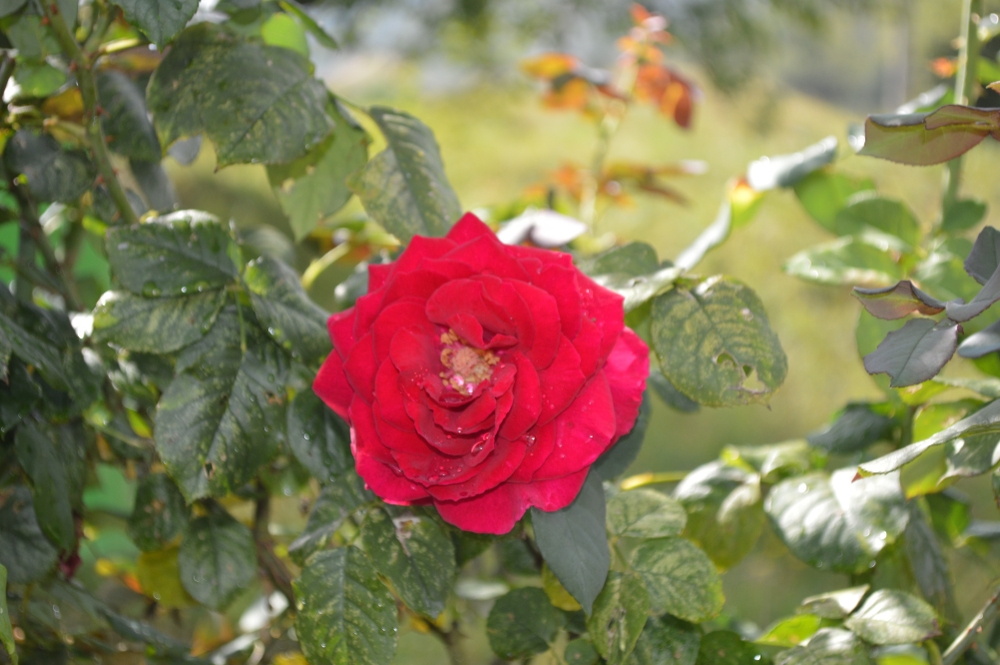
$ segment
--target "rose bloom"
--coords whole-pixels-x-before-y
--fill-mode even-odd
[[[371,490],[389,504],[433,503],[444,520],[466,531],[499,534],[507,533],[531,506],[550,512],[568,506],[578,494],[592,463],[635,424],[649,370],[648,347],[623,322],[622,297],[600,286],[576,269],[569,254],[501,244],[491,230],[472,214],[466,214],[444,238],[415,237],[395,263],[369,266],[369,290],[352,308],[330,317],[328,325],[334,349],[315,378],[314,391],[351,426],[351,446],[358,472]]]

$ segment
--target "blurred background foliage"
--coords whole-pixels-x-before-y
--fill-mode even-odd
[[[640,197],[606,211],[595,231],[651,243],[662,257],[674,257],[713,219],[727,182],[759,156],[794,152],[831,134],[843,137],[847,125],[870,113],[887,112],[942,81],[941,57],[953,56],[960,4],[953,0],[656,0],[647,6],[669,18],[674,41],[668,48],[670,63],[702,89],[690,130],[682,130],[647,106],[633,108],[616,135],[608,159],[655,164],[687,159],[705,161],[707,172],[670,181],[688,202],[683,205],[658,197]],[[614,65],[615,39],[631,26],[627,0],[316,0],[307,4],[311,15],[340,41],[336,52],[309,40],[317,73],[333,91],[357,104],[385,103],[409,111],[435,130],[449,178],[468,209],[508,205],[569,161],[586,162],[594,143],[594,123],[581,115],[544,108],[538,86],[518,68],[523,59],[549,51],[567,52],[595,68]],[[735,275],[759,293],[790,360],[788,379],[770,405],[681,414],[656,402],[649,434],[635,468],[644,471],[687,470],[715,458],[723,446],[769,443],[799,438],[827,422],[835,405],[880,394],[857,354],[854,331],[860,307],[847,289],[809,284],[781,272],[781,265],[798,250],[832,238],[810,219],[788,190],[771,196],[753,222],[707,259],[702,272]],[[330,230],[297,246],[262,166],[234,166],[218,171],[208,145],[190,166],[166,160],[182,208],[196,208],[239,221],[249,244],[305,268],[360,211],[355,202],[327,223]],[[790,557],[774,536],[766,536],[752,555],[725,574],[727,612],[763,626],[792,610],[803,596],[848,586],[847,576],[818,572]],[[905,200],[926,225],[940,208],[941,169],[912,169],[880,160],[850,157],[838,163],[838,172],[872,178],[883,194]],[[1000,193],[994,185],[998,147],[991,143],[967,155],[964,188],[991,205],[985,223],[997,223]],[[975,611],[961,601],[1000,573],[966,547],[952,563],[963,613]],[[401,636],[398,663],[437,662],[444,657],[437,642],[415,630]],[[328,310],[336,307],[333,289],[360,256],[347,255],[312,283],[310,295]],[[980,510],[990,506],[986,477],[960,483]]]

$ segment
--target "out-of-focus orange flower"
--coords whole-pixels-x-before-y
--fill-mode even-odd
[[[690,127],[695,99],[699,94],[697,88],[685,78],[665,66],[649,64],[639,66],[635,86],[635,94],[638,99],[649,101],[656,105],[663,114],[674,119],[678,126],[686,129]]]
[[[930,68],[936,76],[943,78],[949,78],[955,75],[957,68],[957,62],[955,58],[940,57],[931,61]]]

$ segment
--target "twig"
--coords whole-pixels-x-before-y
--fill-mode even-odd
[[[425,622],[432,633],[442,642],[448,654],[451,665],[464,665],[466,661],[464,653],[459,647],[458,643],[461,636],[457,619],[448,631],[443,630],[432,621]]]
[[[959,50],[954,92],[954,103],[968,104],[976,82],[976,71],[979,59],[978,18],[983,12],[983,0],[964,0],[962,8],[961,27],[961,45]],[[961,156],[949,161],[946,166],[942,213],[958,200],[958,194],[961,181],[963,159]]]
[[[274,544],[267,527],[270,521],[270,497],[264,485],[258,480],[256,485],[257,497],[255,503],[255,512],[253,533],[258,562],[267,575],[273,586],[287,598],[290,612],[294,612],[296,608],[295,596],[291,575],[284,563],[274,551]]]
[[[973,644],[983,629],[983,626],[996,617],[1000,603],[1000,587],[998,587],[982,609],[961,632],[944,653],[941,660],[942,665],[954,665],[959,659]]]
[[[111,161],[101,121],[96,84],[90,59],[83,51],[70,30],[56,4],[48,0],[44,4],[46,17],[65,55],[70,58],[78,81],[85,110],[84,119],[89,144],[96,166],[125,224],[137,224],[139,220],[128,199]]]

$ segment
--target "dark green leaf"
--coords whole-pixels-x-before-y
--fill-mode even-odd
[[[491,650],[502,659],[511,660],[528,657],[548,650],[564,621],[562,613],[550,604],[548,597],[541,589],[530,587],[513,590],[498,599],[491,610],[487,620],[486,628]]]
[[[966,337],[958,347],[958,355],[965,358],[979,358],[996,351],[1000,350],[1000,322],[996,322],[982,330]]]
[[[602,480],[611,481],[622,475],[637,457],[645,437],[651,411],[651,401],[647,392],[643,397],[638,416],[631,431],[621,438],[595,461],[591,468]]]
[[[912,247],[919,244],[920,236],[919,223],[910,209],[902,201],[878,197],[873,197],[854,202],[844,208],[837,214],[834,224],[835,231],[840,235],[859,235],[869,228],[896,236]]]
[[[350,450],[350,434],[347,425],[320,400],[312,390],[306,390],[297,394],[289,406],[287,417],[287,434],[289,446],[298,461],[322,484],[326,484],[345,472],[354,468],[354,460]]]
[[[132,292],[149,297],[174,296],[222,287],[234,282],[239,273],[231,257],[233,252],[229,232],[213,216],[195,211],[180,211],[133,227],[115,227],[109,230],[107,242],[108,259],[117,282]]]
[[[311,663],[337,665],[389,665],[395,650],[398,630],[397,609],[391,594],[379,579],[375,568],[363,552],[353,546],[321,552],[309,558],[295,586],[299,607],[295,628],[303,653]]]
[[[914,286],[910,280],[904,280],[891,287],[871,289],[855,288],[853,294],[857,297],[868,312],[874,316],[887,320],[894,320],[916,313],[931,316],[941,313],[945,308],[945,303],[930,296]]]
[[[675,665],[694,665],[697,659],[701,640],[701,632],[698,627],[668,615],[657,618],[653,616],[649,618],[628,660],[629,665],[659,665],[663,663],[671,663]]]
[[[765,503],[765,508],[779,536],[796,557],[816,567],[851,573],[859,573],[868,570],[875,557],[886,545],[895,541],[904,531],[909,517],[897,476],[883,476],[854,480],[856,473],[854,467],[837,470],[831,477],[817,473],[788,479],[773,487]]]
[[[250,293],[251,302],[259,321],[273,339],[295,357],[300,357],[310,364],[316,363],[332,349],[326,326],[328,313],[311,301],[301,286],[297,273],[286,265],[271,257],[261,257],[248,264],[243,276]]]
[[[850,454],[863,450],[872,444],[889,437],[895,422],[890,417],[874,411],[867,403],[853,403],[846,406],[834,422],[825,428],[806,437],[810,444],[835,454]]]
[[[369,511],[362,526],[362,541],[377,570],[386,578],[408,607],[431,618],[437,617],[444,609],[456,574],[455,553],[451,538],[438,523],[427,517],[403,517],[391,518],[384,509],[377,508]]]
[[[858,605],[870,588],[867,584],[861,586],[835,591],[808,597],[802,601],[800,611],[809,613],[823,618],[839,620],[847,617]]]
[[[934,377],[954,354],[957,347],[958,325],[946,318],[940,324],[931,319],[912,319],[898,331],[890,332],[876,350],[864,358],[865,369],[871,374],[886,373],[891,377],[891,387],[900,387],[920,383]]]
[[[316,39],[320,44],[330,49],[337,49],[338,45],[335,39],[316,22],[296,0],[279,0],[279,4],[283,10],[295,16],[301,21],[303,25]]]
[[[779,654],[776,661],[777,665],[870,665],[872,662],[868,655],[867,648],[854,634],[849,631],[833,628],[823,628],[805,643]]]
[[[325,547],[334,534],[351,514],[363,506],[375,500],[375,496],[365,488],[364,483],[351,467],[337,475],[329,477],[314,505],[303,533],[289,546],[289,553],[300,566],[314,552]]]
[[[194,15],[198,7],[198,0],[112,0],[123,9],[128,22],[139,27],[147,37],[161,49],[177,35]]]
[[[603,587],[610,564],[610,556],[606,534],[606,505],[600,477],[595,473],[590,473],[574,503],[558,511],[548,512],[535,508],[531,509],[535,540],[544,559],[561,583],[589,614],[595,598]]]
[[[18,665],[18,658],[10,615],[7,604],[6,592],[7,588],[7,569],[0,563],[0,643],[2,643],[13,665]]]
[[[583,638],[578,638],[569,642],[566,646],[564,653],[563,659],[567,665],[597,665],[599,656],[591,642]]]
[[[99,301],[94,312],[93,337],[96,342],[111,343],[131,351],[155,353],[168,353],[176,351],[202,338],[211,328],[226,299],[226,292],[219,290],[178,297],[148,298],[138,296],[126,291],[108,291]]]
[[[25,422],[18,428],[15,443],[18,460],[32,482],[36,517],[42,530],[57,547],[64,551],[74,551],[77,539],[73,510],[82,508],[81,502],[86,473],[86,458],[85,443],[79,428],[69,425],[54,427],[39,423]]]
[[[642,576],[649,594],[651,610],[655,614],[668,613],[680,618],[697,623],[713,618],[721,611],[724,602],[721,579],[713,563],[703,551],[685,539],[677,537],[646,540],[633,551],[629,562],[631,567]]]
[[[42,389],[32,376],[23,362],[13,358],[10,363],[8,376],[0,382],[0,437],[8,433],[30,414],[32,409],[42,396]]]
[[[38,580],[46,575],[56,563],[59,553],[42,532],[37,520],[30,490],[23,485],[0,489],[0,533],[5,534],[0,540],[0,563],[7,568],[10,584],[25,584]]]
[[[857,180],[845,175],[825,170],[812,173],[797,183],[794,188],[795,194],[806,211],[819,223],[830,231],[834,231],[834,222],[839,211],[846,207],[851,197],[860,192],[874,190],[874,184],[869,180]]]
[[[896,282],[903,276],[902,271],[888,251],[889,248],[868,237],[858,237],[848,236],[804,250],[790,258],[784,266],[785,273],[820,284],[887,286]]]
[[[462,214],[462,208],[446,177],[438,146],[430,129],[414,117],[400,111],[383,107],[373,107],[369,112],[385,137],[388,147],[369,161],[366,167],[349,181],[349,185],[358,195],[368,214],[403,243],[407,245],[414,235],[443,236]]]
[[[664,403],[676,410],[685,413],[694,413],[699,411],[700,405],[682,393],[659,371],[655,368],[653,368],[647,381],[648,386],[652,388]]]
[[[151,162],[159,162],[162,156],[160,144],[153,126],[149,120],[143,91],[126,75],[119,71],[109,69],[98,72],[96,78],[99,102],[105,112],[102,116],[102,124],[110,149],[117,153],[128,157]]]
[[[287,215],[296,240],[306,237],[324,219],[339,211],[353,194],[346,185],[346,178],[364,167],[368,157],[367,148],[370,140],[366,132],[337,107],[330,107],[330,114],[336,122],[333,133],[325,140],[313,148],[304,156],[288,164],[271,165],[267,169],[268,178],[278,200]]]
[[[710,278],[697,285],[694,289],[676,288],[656,298],[652,312],[652,337],[664,374],[683,393],[703,405],[720,406],[766,402],[783,381],[787,371],[787,360],[776,334],[771,330],[762,302],[752,290],[739,282],[722,278]]]
[[[684,507],[679,503],[657,491],[644,489],[638,489],[630,491],[622,492],[612,497],[607,503],[607,523],[609,533],[616,537],[622,537],[646,539],[680,535],[684,529],[686,518]]]
[[[213,609],[220,610],[224,608],[257,577],[257,561],[253,537],[249,529],[225,512],[219,510],[191,521],[185,531],[178,556],[178,563],[181,581],[186,591],[199,602]]]
[[[27,0],[0,0],[0,17],[7,16],[17,11],[26,4]]]
[[[950,572],[941,544],[924,514],[915,503],[911,502],[909,523],[904,535],[905,551],[911,570],[924,598],[933,605],[940,616],[958,619]]]
[[[177,204],[175,193],[172,185],[159,159],[155,161],[146,161],[135,159],[130,159],[130,166],[134,177],[150,209],[163,213],[167,213],[175,208]]]
[[[4,163],[9,171],[25,175],[30,191],[38,201],[73,203],[92,185],[93,175],[89,161],[84,152],[64,150],[55,139],[46,134],[38,134],[31,130],[21,129],[9,139],[4,150]]]
[[[778,187],[792,187],[814,171],[833,161],[836,157],[838,142],[835,136],[830,136],[798,152],[792,154],[763,157],[748,164],[746,178],[750,186],[758,193]]]
[[[634,572],[623,573],[611,572],[608,577],[606,584],[594,603],[593,612],[587,622],[588,632],[597,650],[609,665],[617,665],[625,663],[646,623],[649,612],[649,599],[642,578]]]
[[[43,61],[41,62],[21,61],[14,72],[14,80],[20,88],[14,97],[14,101],[27,100],[48,97],[58,91],[68,80],[67,75],[61,70]]]
[[[465,564],[481,555],[492,546],[497,539],[493,534],[480,534],[463,531],[454,527],[451,532],[452,539],[455,550],[456,560],[457,566],[461,569]]]
[[[858,610],[853,613],[845,622],[845,626],[870,643],[882,645],[889,644],[900,644],[920,642],[940,634],[938,623],[933,609],[928,604],[916,597],[896,589],[880,589],[872,593]]]
[[[986,214],[987,204],[981,201],[973,199],[962,199],[951,203],[944,208],[941,224],[941,229],[948,233],[957,233],[975,226],[980,223]]]
[[[246,325],[247,353],[240,349],[240,325],[234,308],[228,306],[220,315],[207,336],[184,351],[178,358],[178,375],[164,393],[157,408],[155,426],[157,451],[188,501],[211,495],[223,495],[253,478],[259,468],[278,452],[285,419],[285,376],[288,362],[283,352],[272,344],[255,325]]]
[[[998,122],[998,111],[990,109],[978,109],[956,105],[946,105],[930,113],[916,113],[900,115],[870,115],[865,124],[865,144],[859,154],[877,157],[904,164],[923,166],[943,163],[961,155],[976,146],[996,129]]]
[[[727,630],[719,630],[704,635],[701,639],[696,665],[769,665],[771,661],[756,645],[745,641],[737,634]]]
[[[992,227],[985,227],[977,237],[972,249],[964,263],[965,270],[980,284],[985,285],[995,273],[1000,262],[1000,231]]]
[[[538,574],[541,566],[534,556],[531,548],[523,538],[506,538],[499,541],[498,552],[502,567],[507,572],[511,574],[529,576]]]
[[[621,246],[614,247],[588,259],[578,262],[579,269],[589,275],[611,275],[618,274],[634,277],[654,272],[660,267],[656,251],[651,245],[640,241],[634,241]]]
[[[684,507],[687,513],[687,521],[684,534],[702,548],[717,566],[724,569],[730,568],[749,553],[760,537],[765,521],[761,497],[759,476],[716,461],[697,468],[688,474],[675,490],[674,496]]]
[[[296,159],[327,136],[333,127],[333,121],[325,111],[328,95],[322,84],[312,77],[309,61],[292,50],[244,40],[211,23],[200,23],[184,31],[156,70],[149,84],[147,95],[155,126],[163,144],[168,147],[178,140],[204,134],[215,144],[219,167],[237,163],[283,163]]]
[[[128,521],[128,533],[137,546],[144,551],[163,549],[166,545],[182,532],[188,521],[188,511],[183,496],[169,477],[162,473],[152,473],[141,480],[136,491],[134,509]]]

